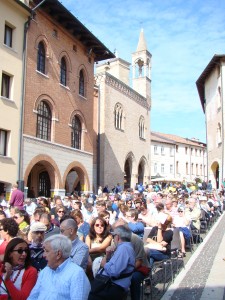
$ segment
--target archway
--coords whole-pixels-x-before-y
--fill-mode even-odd
[[[88,175],[86,170],[83,165],[77,162],[73,162],[75,163],[71,163],[67,168],[64,174],[64,180],[63,178],[64,185],[66,192],[66,194],[70,194],[74,192],[75,191],[79,193],[83,191],[89,191],[90,189],[90,185]]]
[[[211,169],[214,176],[213,180],[214,178],[214,183],[212,182],[214,186],[215,184],[217,190],[219,187],[219,166],[218,162],[213,162],[212,166],[211,164]]]
[[[56,188],[61,188],[61,184],[60,175],[58,168],[54,160],[50,157],[46,155],[39,155],[31,160],[27,168],[24,175],[25,186],[29,187],[28,188],[28,197],[33,198],[40,196],[51,197],[51,190],[58,189]]]
[[[124,169],[124,189],[130,188],[131,184],[131,180],[132,168],[132,160],[130,156],[125,162]]]
[[[144,181],[143,183],[144,179],[144,176],[145,166],[143,161],[142,160],[139,164],[138,169],[138,181],[139,185],[141,182],[143,185]]]
[[[28,192],[27,190],[28,196],[28,197],[33,198],[40,196],[51,197],[51,189],[54,189],[54,181],[55,183],[54,176],[55,178],[53,166],[51,166],[46,162],[40,162],[36,164],[35,164],[31,171],[30,171],[27,182]]]

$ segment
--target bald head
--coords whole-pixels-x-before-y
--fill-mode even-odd
[[[67,219],[62,222],[60,227],[62,226],[67,228],[71,228],[75,230],[77,233],[78,228],[77,224],[74,219],[70,218],[72,219]]]
[[[60,230],[61,234],[62,234],[67,237],[72,241],[76,239],[77,237],[77,231],[78,227],[76,222],[72,219],[67,219],[63,221],[60,225]]]

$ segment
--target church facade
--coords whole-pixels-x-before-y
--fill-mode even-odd
[[[97,92],[95,98],[98,109],[97,127],[98,137],[98,154],[94,168],[96,175],[96,184],[103,186],[107,185],[111,188],[118,183],[127,188],[134,188],[137,183],[142,183],[149,182],[150,178],[150,121],[151,99],[151,55],[147,48],[143,30],[140,34],[137,50],[132,55],[132,88],[129,84],[130,64],[126,61],[118,57],[108,60],[103,64],[98,64],[96,68],[96,86]]]

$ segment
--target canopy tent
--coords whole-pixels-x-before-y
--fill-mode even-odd
[[[159,178],[155,178],[150,181],[153,182],[181,182],[184,180],[180,178],[168,177],[157,177]]]

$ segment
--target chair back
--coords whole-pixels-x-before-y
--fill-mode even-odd
[[[173,237],[171,243],[171,251],[175,250],[179,250],[181,249],[181,245],[180,234],[179,228],[174,228],[173,233]]]

